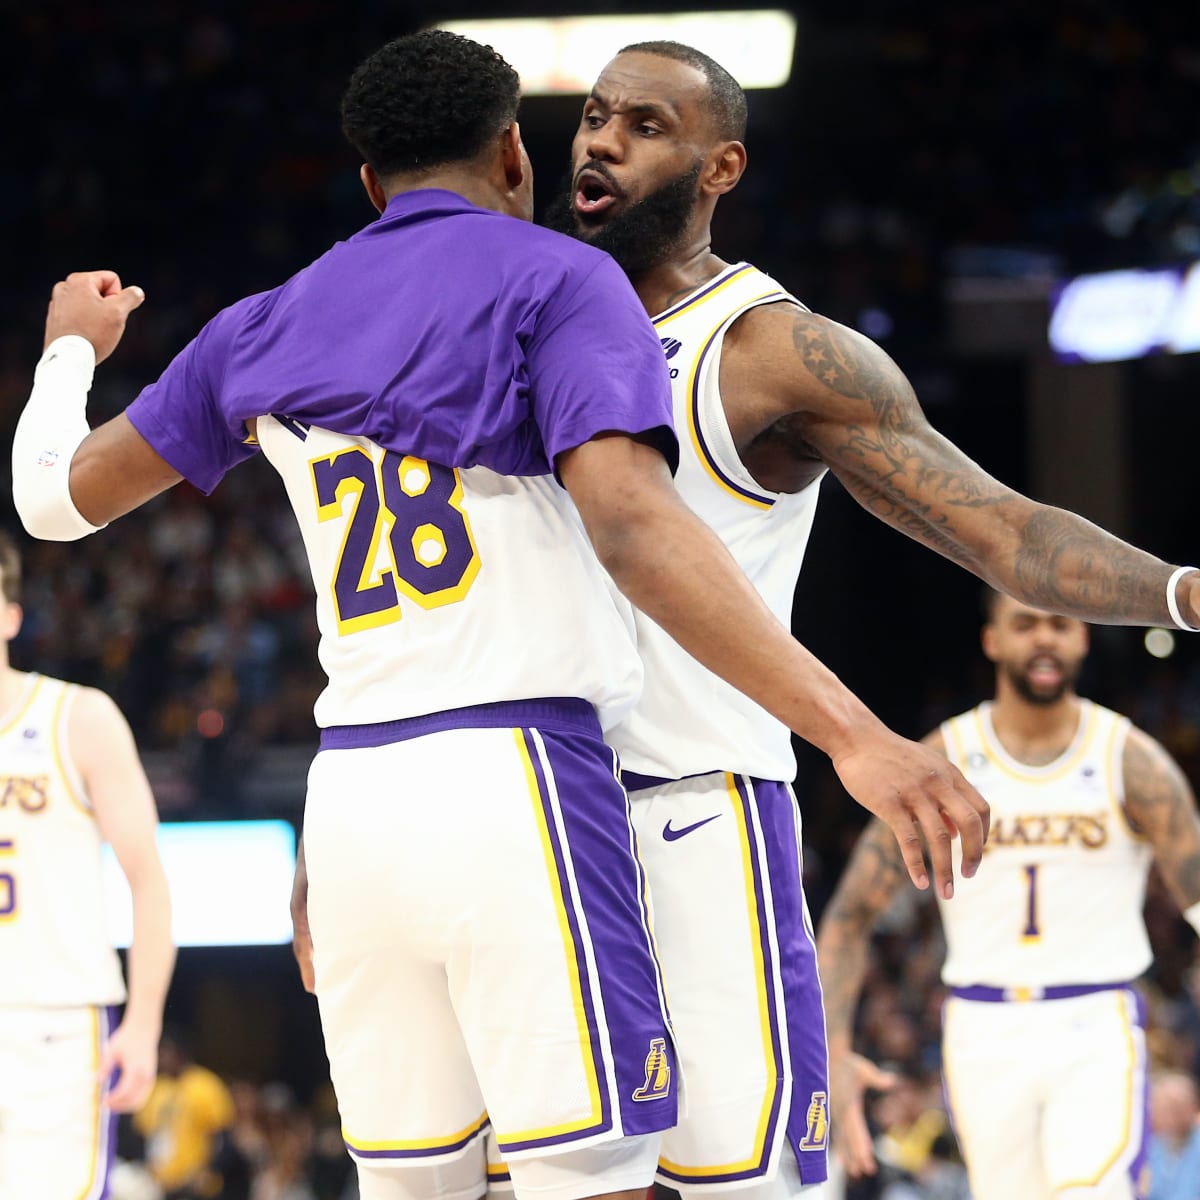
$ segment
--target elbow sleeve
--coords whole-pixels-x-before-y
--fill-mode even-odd
[[[87,394],[91,385],[95,364],[95,351],[87,340],[74,334],[55,339],[46,350],[35,371],[34,386],[16,427],[12,450],[13,501],[25,529],[32,536],[43,540],[74,541],[104,528],[87,522],[74,505],[69,486],[71,463],[77,449],[90,432],[85,413]]]

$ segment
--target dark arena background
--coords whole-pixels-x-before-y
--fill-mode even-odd
[[[781,88],[750,91],[749,173],[718,209],[713,251],[766,269],[810,307],[876,338],[907,373],[933,423],[1006,484],[1078,511],[1170,562],[1200,558],[1200,356],[1131,335],[1114,361],[1063,361],[1047,339],[1051,312],[1067,280],[1098,272],[1166,270],[1181,280],[1200,252],[1200,8],[1098,0],[866,0],[850,5],[816,1],[791,8],[798,24],[791,78]],[[119,411],[220,307],[272,286],[374,217],[357,179],[358,158],[338,132],[338,97],[353,66],[385,40],[449,17],[646,11],[632,4],[531,5],[499,14],[495,5],[303,0],[194,4],[163,0],[156,4],[0,3],[2,281],[0,302],[0,418],[8,439],[29,390],[50,288],[69,271],[110,266],[148,295],[115,356],[98,371],[88,410],[92,424]],[[14,665],[98,686],[113,694],[134,727],[165,823],[278,820],[299,829],[320,676],[307,566],[274,472],[256,460],[236,470],[209,499],[185,485],[81,544],[34,544],[12,513],[6,453],[3,526],[19,536],[26,563],[25,627],[12,649]],[[901,734],[917,736],[989,694],[992,672],[979,651],[979,586],[971,576],[867,516],[828,478],[795,605],[794,632]],[[241,1163],[213,1195],[325,1200],[351,1196],[314,1001],[302,991],[287,943],[183,947],[166,1014],[205,1064],[234,1088]],[[939,933],[928,903],[891,914],[865,989],[859,1043],[916,1080],[925,1111],[938,1108]],[[1200,784],[1200,639],[1098,627],[1080,691],[1126,714],[1163,743]],[[1153,881],[1147,910],[1157,963],[1145,980],[1153,1060],[1194,1074],[1200,1066],[1200,981],[1192,934]],[[805,875],[817,919],[864,819],[820,754],[800,745],[797,787],[805,823]],[[539,213],[564,171],[581,98],[533,96],[522,103],[521,126],[537,174]],[[1200,342],[1200,267],[1176,298],[1194,350]],[[910,1119],[897,1103],[872,1110],[881,1138]],[[206,873],[214,905],[230,885],[219,854]],[[286,917],[286,885],[263,902]],[[142,1148],[127,1128],[121,1147],[135,1161]],[[885,1195],[888,1173],[854,1195]]]

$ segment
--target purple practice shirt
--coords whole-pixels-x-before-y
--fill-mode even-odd
[[[278,288],[245,298],[219,313],[126,410],[134,426],[169,464],[206,493],[213,489],[227,470],[253,453],[244,423],[265,413],[286,416],[450,467],[484,466],[506,475],[548,475],[556,456],[606,431],[647,435],[676,469],[677,459],[668,370],[658,337],[627,279],[611,258],[585,244],[508,216],[476,207],[455,193],[427,188],[393,197],[381,218],[330,250]]]

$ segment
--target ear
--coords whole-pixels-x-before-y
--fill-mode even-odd
[[[738,183],[746,167],[747,161],[747,153],[744,145],[736,140],[718,145],[710,158],[702,177],[701,191],[707,194],[720,195],[731,191]]]
[[[997,661],[997,652],[995,642],[995,633],[994,628],[990,623],[984,625],[981,632],[981,643],[983,651],[988,660],[994,663]]]
[[[18,603],[4,603],[0,613],[0,641],[7,642],[14,640],[19,632],[23,621],[23,609]]]
[[[520,134],[519,122],[514,122],[501,133],[501,159],[504,171],[507,190],[513,192],[520,190],[529,172],[529,161],[524,149]]]
[[[360,168],[360,179],[369,199],[377,211],[381,214],[385,211],[387,204],[387,197],[379,178],[374,169],[369,164],[365,163]]]

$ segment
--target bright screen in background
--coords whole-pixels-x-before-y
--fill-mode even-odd
[[[165,823],[159,826],[158,843],[171,893],[174,935],[178,946],[220,946],[282,944],[291,941],[292,931],[289,904],[296,852],[294,827],[283,820]],[[129,889],[110,846],[103,847],[104,896],[109,929],[115,946],[128,947],[132,935],[132,913]]]
[[[1109,362],[1139,358],[1152,353],[1183,353],[1200,350],[1200,262],[1186,268],[1117,271],[1076,277],[1060,287],[1053,300],[1049,329],[1050,346],[1058,359],[1069,362]]]
[[[652,40],[674,40],[694,47],[714,57],[744,88],[780,88],[790,77],[797,27],[794,15],[779,10],[748,10],[744,11],[629,15],[461,20],[442,22],[437,26],[491,46],[519,71],[523,95],[587,94],[603,66],[626,44]]]

